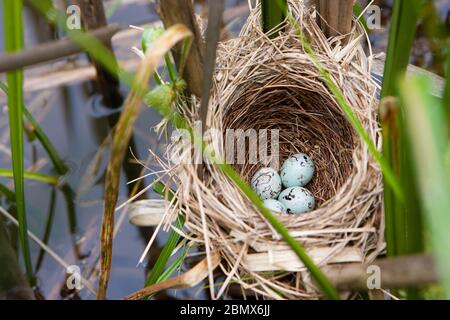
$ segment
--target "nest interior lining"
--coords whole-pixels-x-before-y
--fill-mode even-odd
[[[256,84],[252,85],[237,97],[224,115],[223,128],[240,129],[245,133],[249,128],[258,131],[262,129],[279,129],[279,146],[280,166],[289,156],[300,152],[305,153],[312,157],[316,167],[315,176],[311,183],[307,186],[316,198],[318,207],[333,197],[350,175],[352,168],[352,155],[355,144],[355,135],[354,131],[335,102],[317,92],[303,88],[304,84],[295,82],[281,85],[277,84],[261,87]],[[243,164],[234,164],[237,170],[248,183],[255,172],[265,164],[260,163],[255,164],[247,161]],[[246,143],[247,159],[250,148]]]

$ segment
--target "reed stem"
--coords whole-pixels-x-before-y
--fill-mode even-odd
[[[23,139],[23,71],[20,69],[7,73],[7,82],[11,92],[8,96],[9,119],[13,174],[14,183],[16,198],[16,205],[19,224],[19,233],[22,250],[27,276],[30,283],[34,283],[32,265],[27,234],[27,221],[25,203],[24,176]],[[23,46],[23,21],[22,14],[23,4],[22,0],[8,0],[3,2],[4,6],[5,47],[7,52],[14,52],[22,50]]]

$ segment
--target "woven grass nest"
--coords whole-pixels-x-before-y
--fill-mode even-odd
[[[312,156],[316,166],[316,173],[309,188],[317,200],[316,210],[308,214],[278,216],[318,265],[326,270],[334,265],[356,262],[370,262],[384,250],[382,211],[382,180],[379,168],[371,157],[367,148],[346,118],[345,114],[325,85],[318,70],[305,52],[292,27],[287,27],[276,39],[269,39],[260,29],[260,10],[257,6],[252,11],[239,37],[219,44],[214,87],[210,103],[207,123],[209,128],[215,128],[223,132],[226,128],[239,129],[279,129],[281,162],[294,153],[303,152]],[[230,284],[238,284],[246,291],[270,299],[320,299],[322,295],[297,257],[252,204],[216,166],[205,164],[203,179],[198,178],[196,164],[169,165],[169,172],[177,174],[172,177],[177,183],[176,197],[166,211],[167,222],[182,210],[186,215],[186,237],[210,256],[219,253],[221,277],[210,270],[209,282],[215,282],[214,297],[218,298],[225,293]],[[380,147],[380,132],[377,120],[377,88],[370,78],[370,61],[363,48],[365,33],[357,26],[347,46],[341,46],[339,38],[326,40],[311,12],[301,1],[290,1],[290,12],[309,40],[320,62],[328,70],[372,140]],[[252,175],[262,164],[244,164],[234,166],[247,183]],[[198,114],[182,109],[192,124],[199,119]],[[179,152],[177,141],[168,148],[169,153]],[[213,143],[216,152],[223,152],[221,146]]]

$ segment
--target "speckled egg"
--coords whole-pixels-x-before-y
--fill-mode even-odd
[[[307,213],[315,209],[315,199],[311,192],[305,188],[301,187],[291,187],[284,190],[279,196],[278,200],[286,206],[288,214],[300,214]]]
[[[273,212],[282,214],[286,214],[287,213],[287,209],[285,205],[279,201],[274,199],[268,199],[264,200],[264,205],[265,207]]]
[[[292,187],[303,187],[307,185],[311,180],[314,174],[315,169],[314,164],[311,158],[305,154],[300,153],[292,156],[287,159],[284,163],[281,169],[280,174],[282,181],[283,186],[287,188]]]
[[[251,184],[252,188],[258,195],[262,200],[271,199],[276,199],[279,195],[281,191],[282,186],[281,179],[278,173],[274,169],[270,168],[260,168],[255,174],[251,180]]]

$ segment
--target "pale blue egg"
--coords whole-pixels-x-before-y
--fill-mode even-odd
[[[311,158],[305,154],[301,153],[292,156],[287,159],[284,163],[281,169],[280,174],[282,181],[283,186],[287,188],[296,186],[303,187],[307,185],[311,180],[313,176],[315,171],[315,167],[313,162]]]
[[[281,192],[282,186],[281,179],[279,175],[274,169],[270,168],[261,168],[256,172],[251,181],[252,188],[258,195],[262,200],[271,199],[276,199]]]
[[[285,205],[279,201],[274,199],[268,199],[264,200],[264,205],[265,207],[273,212],[278,213],[285,214],[287,213],[287,209]]]
[[[290,187],[281,192],[279,196],[278,200],[286,206],[288,214],[298,214],[307,213],[313,211],[315,207],[315,199],[311,192],[305,188],[301,187]]]

